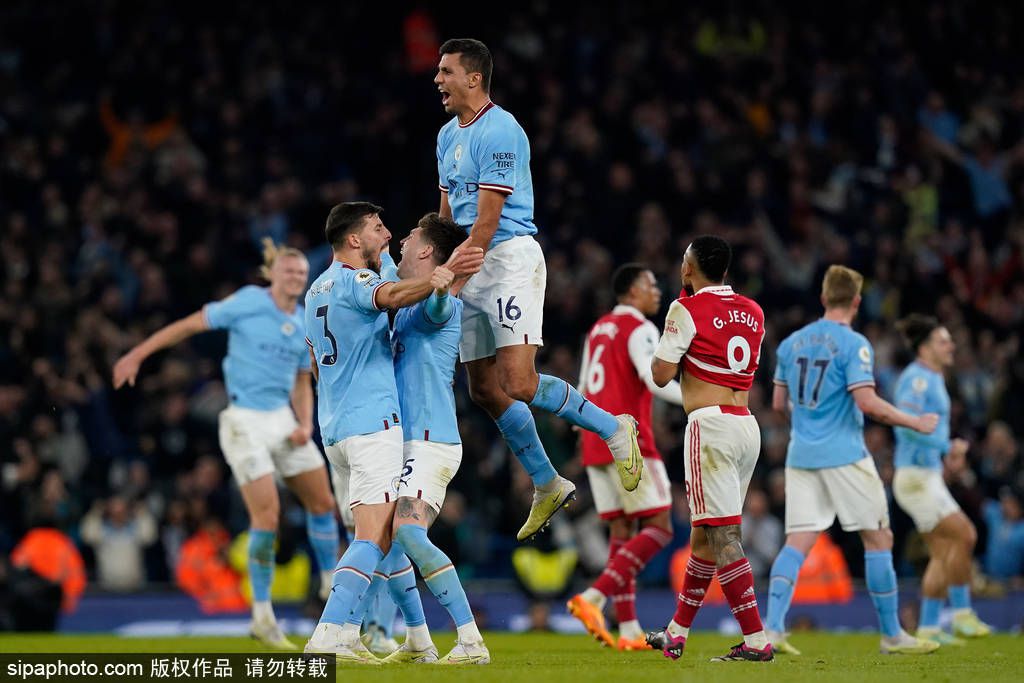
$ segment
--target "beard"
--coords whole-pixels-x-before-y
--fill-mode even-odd
[[[379,274],[382,268],[381,253],[381,249],[372,249],[364,248],[362,254],[363,258],[367,265],[367,268]]]

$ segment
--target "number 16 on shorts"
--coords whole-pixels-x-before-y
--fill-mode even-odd
[[[522,309],[514,303],[517,296],[513,295],[506,298],[498,297],[496,301],[498,322],[502,327],[514,332],[515,325],[522,316]]]

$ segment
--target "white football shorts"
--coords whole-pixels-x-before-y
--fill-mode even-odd
[[[760,452],[761,435],[756,418],[745,408],[726,406],[710,406],[690,412],[684,436],[684,457],[687,495],[693,526],[719,526],[740,524],[744,499]]]
[[[464,303],[460,347],[460,359],[466,362],[494,356],[497,348],[524,344],[542,346],[543,311],[547,276],[545,261],[540,245],[531,236],[520,236],[501,242],[487,252],[481,270],[471,277],[460,293],[460,297]]]
[[[893,483],[893,491],[896,502],[913,520],[918,531],[925,533],[931,532],[943,519],[962,510],[951,494],[943,479],[941,470],[911,466],[896,468]]]
[[[646,518],[671,508],[672,503],[670,483],[663,460],[645,457],[643,474],[639,486],[633,492],[627,492],[623,488],[614,463],[586,467],[595,506],[600,517],[607,520],[623,517],[634,519]]]
[[[339,470],[335,482],[339,507],[352,509],[361,504],[381,504],[395,501],[397,497],[397,476],[402,470],[403,453],[402,449],[403,437],[401,426],[393,426],[388,429],[369,434],[352,436],[325,448],[327,457],[334,469]],[[348,474],[347,500],[343,498],[338,486],[339,479],[343,479],[346,469]]]
[[[219,414],[219,440],[222,451],[235,479],[240,486],[277,471],[283,477],[288,478],[324,466],[324,460],[319,450],[311,440],[295,448],[287,438],[299,425],[290,407],[286,406],[270,411],[250,409],[232,405]]]
[[[434,509],[435,513],[439,513],[444,501],[447,487],[457,472],[462,461],[462,445],[433,442],[421,440],[411,440],[404,443],[404,464],[396,486],[399,496],[423,499]]]
[[[786,500],[785,525],[787,534],[804,531],[822,531],[831,527],[837,516],[844,531],[854,531],[884,529],[890,526],[888,507],[884,487],[872,458],[867,456],[857,462],[842,466],[818,469],[786,468]]]

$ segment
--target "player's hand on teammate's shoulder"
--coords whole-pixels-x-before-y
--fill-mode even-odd
[[[139,369],[142,361],[131,350],[116,361],[113,368],[113,375],[112,379],[114,389],[118,389],[126,383],[130,386],[134,386]]]
[[[483,265],[484,255],[483,248],[464,245],[461,245],[454,250],[448,261],[444,266],[456,276],[466,276],[471,275],[479,271]]]
[[[915,427],[916,430],[924,434],[931,434],[936,428],[939,421],[939,415],[935,413],[926,413],[919,416],[916,421],[917,423]]]
[[[455,278],[454,273],[444,266],[437,266],[434,270],[431,277],[430,283],[433,288],[443,293],[447,292],[451,286]]]

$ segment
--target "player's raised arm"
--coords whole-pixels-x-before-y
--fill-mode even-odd
[[[852,394],[857,405],[863,413],[875,420],[889,425],[905,427],[924,434],[929,434],[934,431],[938,423],[939,416],[933,412],[920,415],[913,415],[900,410],[884,399],[878,396],[873,386],[862,386],[852,389]]]
[[[188,316],[178,320],[162,328],[148,337],[117,360],[113,368],[113,385],[116,390],[126,383],[134,387],[138,372],[143,362],[152,354],[175,345],[188,338],[209,328],[202,311],[196,311]]]
[[[481,248],[486,251],[498,229],[499,222],[506,198],[506,194],[498,191],[480,188],[477,206],[477,217],[470,230],[470,235],[467,241],[467,245]]]
[[[385,282],[374,291],[374,305],[381,309],[395,309],[409,306],[425,299],[441,284],[446,288],[451,287],[451,279],[443,283],[444,276],[437,271],[443,271],[453,278],[471,275],[479,271],[483,263],[484,250],[478,247],[469,247],[463,246],[458,248],[444,266],[438,266],[429,277],[410,278],[397,282]]]

